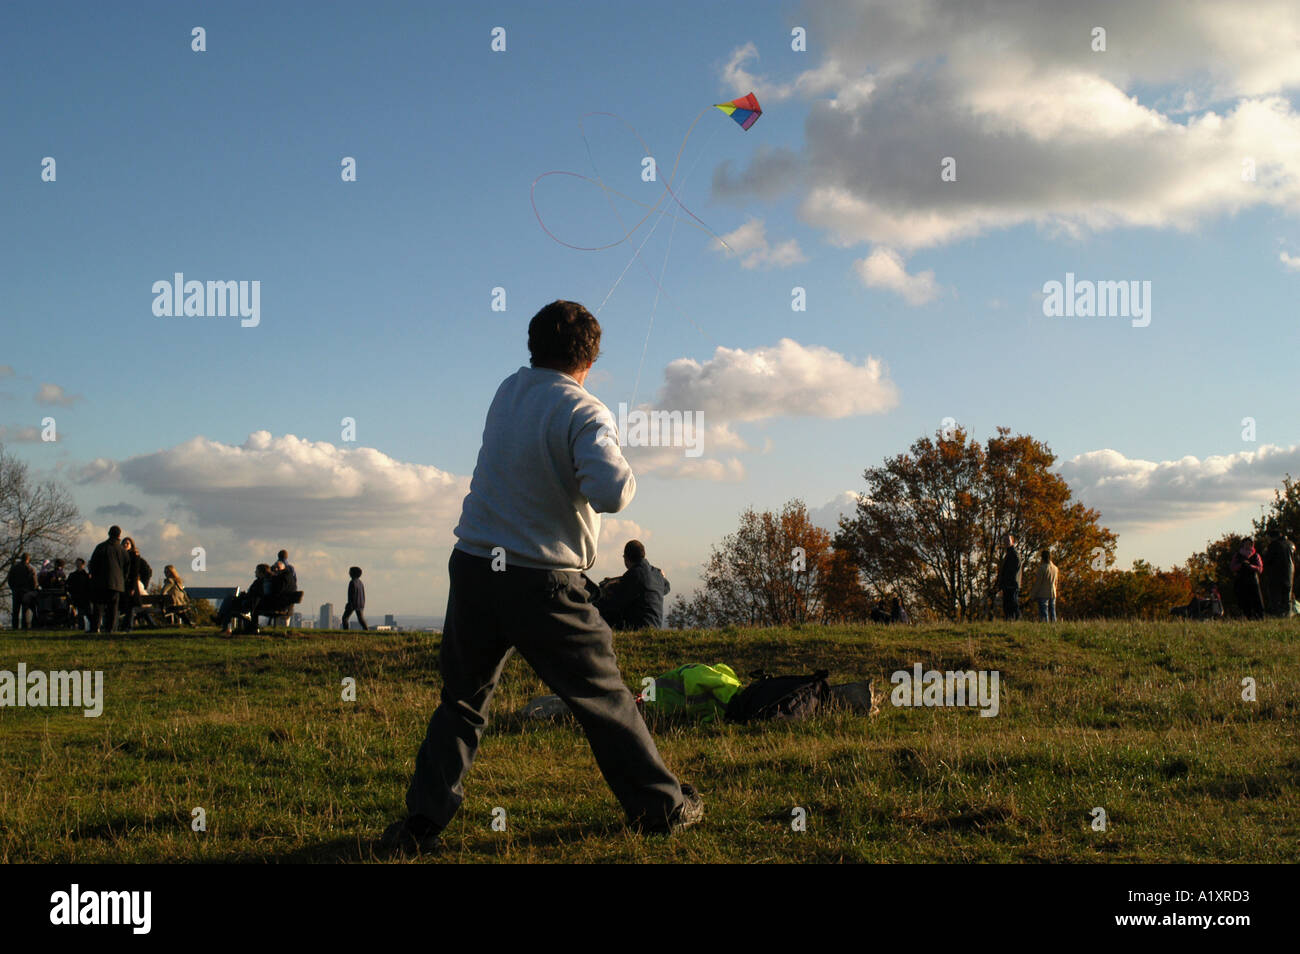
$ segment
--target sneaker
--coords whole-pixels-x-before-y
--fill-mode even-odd
[[[682,782],[681,789],[683,800],[680,806],[674,810],[666,822],[652,822],[644,819],[634,823],[633,827],[642,834],[659,834],[668,835],[692,826],[700,822],[704,812],[702,798],[693,786]]]
[[[383,853],[414,856],[435,851],[439,845],[441,829],[425,817],[417,815],[412,815],[390,824],[379,840],[379,848]]]

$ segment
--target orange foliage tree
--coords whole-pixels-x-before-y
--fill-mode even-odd
[[[711,548],[710,559],[705,566],[701,588],[689,600],[679,598],[669,611],[667,621],[672,628],[703,628],[730,625],[793,625],[824,620],[823,605],[832,562],[830,533],[811,522],[805,503],[797,498],[785,504],[780,512],[747,510],[741,514],[739,528]]]
[[[1021,597],[1028,598],[1038,551],[1050,547],[1060,572],[1060,600],[1067,605],[1070,584],[1100,573],[1113,558],[1117,536],[1098,523],[1100,514],[1075,501],[1065,480],[1051,470],[1056,457],[1045,443],[1002,427],[983,445],[960,428],[916,440],[909,450],[863,472],[868,486],[853,516],[842,518],[834,547],[851,553],[862,575],[876,591],[896,593],[926,614],[962,621],[991,615],[1003,533],[1013,533],[1026,571]]]

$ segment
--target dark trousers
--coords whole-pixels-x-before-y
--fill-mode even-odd
[[[1003,601],[1004,617],[1009,620],[1019,620],[1021,616],[1020,609],[1019,590],[1019,586],[1013,586],[1003,588]]]
[[[582,726],[602,774],[631,821],[663,826],[682,801],[680,784],[664,764],[618,668],[609,628],[589,599],[585,573],[520,568],[492,571],[491,561],[454,550],[448,565],[451,583],[441,646],[442,699],[429,723],[406,800],[409,812],[446,827],[464,799],[463,783],[486,725],[492,697],[508,658],[516,649],[550,688],[563,699]]]
[[[119,602],[124,594],[117,591],[111,591],[106,594],[101,594],[94,604],[91,620],[91,632],[113,632],[117,629]],[[106,617],[107,625],[106,629],[100,628]]]
[[[360,625],[363,630],[368,630],[368,626],[364,617],[362,609],[356,607],[349,602],[345,607],[342,617],[342,629],[347,630],[351,614],[355,614]]]
[[[12,607],[12,621],[11,625],[13,630],[30,629],[32,619],[28,591],[11,591],[10,595]]]

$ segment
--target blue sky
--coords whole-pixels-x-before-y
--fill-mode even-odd
[[[1120,556],[1173,564],[1224,530],[1241,529],[1298,456],[1292,392],[1296,274],[1282,256],[1299,253],[1294,61],[1253,48],[1261,16],[1295,16],[1274,4],[1193,4],[1190,18],[1161,3],[1135,14],[1109,2],[1053,17],[998,3],[974,32],[960,6],[934,1],[914,23],[882,4],[668,3],[647,8],[601,4],[7,4],[0,12],[0,165],[6,319],[0,365],[0,441],[36,468],[66,480],[87,518],[87,544],[121,511],[155,563],[188,561],[191,545],[209,549],[208,583],[240,582],[281,544],[293,548],[310,602],[342,601],[348,564],[365,564],[374,611],[441,614],[447,550],[489,399],[502,378],[526,361],[525,325],[537,307],[559,296],[602,308],[603,354],[589,387],[612,407],[630,400],[645,346],[638,403],[709,391],[705,423],[726,428],[709,469],[644,455],[636,502],[612,524],[595,576],[615,571],[621,540],[639,534],[681,591],[744,506],[775,507],[795,495],[829,515],[870,467],[952,416],[983,438],[1001,424],[1050,442],[1075,490],[1120,534]],[[549,239],[534,217],[529,184],[546,171],[599,172],[611,187],[653,205],[663,185],[641,181],[642,147],[620,122],[583,113],[616,112],[649,144],[663,177],[702,107],[756,90],[765,112],[748,133],[710,109],[687,140],[674,190],[715,235],[735,236],[730,256],[685,216],[653,218],[625,244],[599,252],[573,251]],[[1066,276],[1152,282],[1152,321],[1050,319],[1041,312],[1042,286]],[[151,285],[180,271],[189,279],[261,281],[261,324],[243,329],[236,318],[155,317]],[[611,242],[623,229],[593,184],[555,175],[536,184],[547,227],[578,246]],[[754,399],[753,366],[764,364],[801,386]],[[666,385],[664,369],[680,358],[698,363],[691,388]],[[1111,23],[1109,51],[1087,49],[1091,21]],[[1008,44],[982,56],[969,38],[982,30]],[[58,443],[30,439],[48,415],[57,419]],[[1246,152],[1259,160],[1259,182],[1239,182]],[[956,156],[957,182],[940,181],[939,161]],[[340,181],[342,157],[356,157],[357,182]],[[807,289],[807,312],[790,310],[792,287]],[[807,51],[791,50],[791,27],[807,29]],[[206,29],[206,52],[191,51],[192,27]],[[57,181],[41,181],[43,157],[57,160]],[[342,418],[356,419],[356,442],[341,440]],[[506,52],[489,48],[495,26],[506,29]],[[1257,441],[1241,439],[1245,416],[1256,418]],[[506,289],[506,311],[491,310],[493,288]]]

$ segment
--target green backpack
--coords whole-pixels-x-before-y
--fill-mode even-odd
[[[686,716],[707,723],[724,713],[730,700],[742,687],[732,668],[720,663],[712,666],[704,664],[687,664],[657,676],[652,685],[643,690],[637,700],[644,708],[647,715],[668,716]]]

